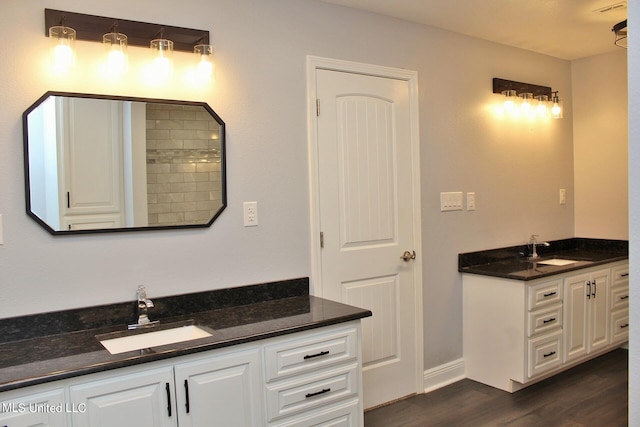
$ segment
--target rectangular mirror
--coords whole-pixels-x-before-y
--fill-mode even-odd
[[[23,119],[27,214],[52,234],[60,234],[209,227],[226,207],[225,156],[225,124],[206,103],[53,92],[48,92],[24,112]]]

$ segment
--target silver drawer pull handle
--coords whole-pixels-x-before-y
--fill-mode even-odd
[[[327,355],[331,352],[329,351],[322,351],[320,352],[315,354],[309,355],[305,355],[304,358],[305,360],[323,356]]]
[[[323,390],[313,393],[309,393],[305,395],[305,398],[309,398],[326,393],[330,392],[331,390],[331,388],[327,388],[325,389],[321,389]]]

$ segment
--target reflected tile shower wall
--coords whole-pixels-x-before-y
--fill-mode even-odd
[[[222,205],[220,147],[220,126],[202,107],[192,106],[148,103],[146,112],[148,209],[149,225],[177,225],[200,224],[208,222]]]

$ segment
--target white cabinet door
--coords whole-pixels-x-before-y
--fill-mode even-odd
[[[264,425],[261,371],[260,370],[260,349],[249,350],[218,355],[214,358],[199,360],[175,365],[175,374],[178,396],[178,410],[180,427],[190,426],[197,427],[204,426],[237,427],[260,426]]]
[[[77,411],[72,414],[73,427],[123,427],[127,426],[146,427],[177,427],[177,415],[175,411],[175,404],[173,370],[171,366],[159,368],[152,369],[90,381],[84,384],[72,385],[70,389],[70,400]]]
[[[3,400],[0,404],[0,426],[5,427],[63,427],[67,426],[66,417],[66,411],[71,410],[65,402],[64,389],[57,389],[45,392],[31,394],[14,398],[10,400]],[[61,408],[60,412],[56,408]]]
[[[609,300],[610,294],[610,270],[602,270],[591,274],[590,280],[591,296],[590,301],[589,338],[588,343],[589,345],[588,352],[596,351],[609,345],[610,339],[610,304]]]
[[[565,278],[564,325],[565,362],[571,361],[592,352],[608,346],[610,341],[610,325],[609,291],[611,274],[609,268],[597,271]]]
[[[589,278],[589,274],[583,274],[565,279],[564,320],[565,362],[587,354],[588,320],[588,301],[586,295]]]

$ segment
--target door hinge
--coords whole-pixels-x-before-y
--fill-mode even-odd
[[[320,247],[323,248],[324,248],[324,233],[322,232],[320,232]]]
[[[318,99],[316,99],[316,112],[317,116],[320,116],[320,100]]]

